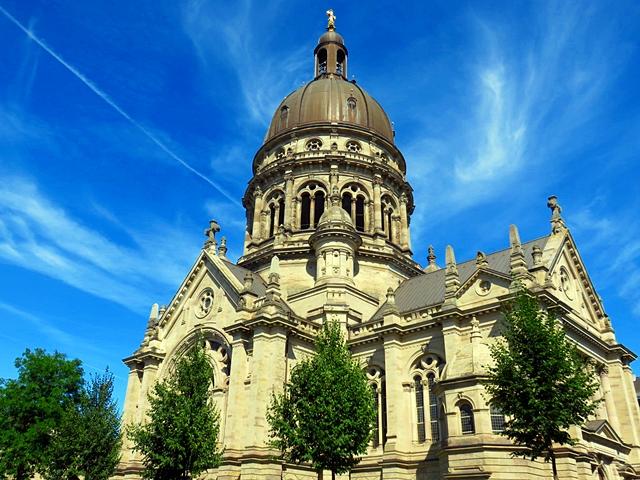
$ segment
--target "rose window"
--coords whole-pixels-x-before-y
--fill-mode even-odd
[[[214,295],[212,289],[208,289],[202,292],[198,300],[197,305],[196,315],[201,318],[207,315],[211,310],[213,305]]]
[[[348,141],[346,145],[347,150],[353,153],[359,153],[361,150],[361,146],[358,142],[354,141]]]
[[[306,145],[306,149],[309,151],[319,151],[322,145],[322,142],[318,139],[312,139],[308,141]]]

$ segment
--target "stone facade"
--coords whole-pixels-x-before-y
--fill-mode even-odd
[[[513,279],[524,282],[546,306],[558,312],[568,335],[585,355],[597,363],[603,401],[596,415],[584,425],[570,429],[578,444],[557,449],[560,479],[640,479],[640,414],[629,365],[636,356],[617,341],[610,322],[595,291],[555,197],[550,197],[551,234],[523,244],[515,225],[510,227],[508,248],[458,264],[451,246],[447,248],[444,268],[439,267],[431,247],[425,269],[413,261],[409,222],[414,208],[412,190],[406,178],[406,162],[393,141],[392,125],[380,105],[354,82],[347,81],[347,50],[332,21],[315,50],[315,79],[284,99],[253,162],[254,175],[242,200],[248,214],[243,256],[235,264],[226,258],[226,241],[215,239],[220,227],[212,221],[204,248],[168,307],[153,306],[141,347],[124,362],[130,367],[123,422],[144,421],[149,389],[193,342],[196,332],[204,332],[215,373],[214,400],[221,412],[221,443],[225,446],[224,464],[205,478],[230,480],[318,478],[309,468],[278,463],[268,445],[268,427],[265,415],[271,392],[279,390],[298,361],[313,352],[314,338],[323,321],[340,321],[355,357],[362,362],[378,401],[378,425],[368,453],[349,476],[354,479],[550,479],[550,465],[509,457],[514,445],[498,434],[505,418],[490,407],[482,383],[490,359],[488,345],[496,339],[501,306],[513,295]],[[141,466],[140,460],[125,443],[117,479],[138,479]]]

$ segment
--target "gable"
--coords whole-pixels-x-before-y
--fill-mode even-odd
[[[561,301],[571,307],[586,323],[598,325],[604,317],[604,309],[591,281],[571,235],[567,233],[555,253],[550,263],[548,277],[555,289],[552,293]]]
[[[509,293],[510,279],[503,274],[487,269],[479,269],[461,286],[457,293],[458,301],[458,305],[461,306],[490,301],[495,298]]]
[[[176,293],[161,318],[159,323],[165,337],[171,336],[176,331],[183,332],[190,328],[199,324],[214,324],[217,328],[221,329],[235,320],[235,313],[239,303],[241,293],[244,289],[244,285],[238,277],[250,273],[254,279],[252,287],[256,294],[264,291],[264,283],[259,276],[235,265],[235,271],[230,267],[230,263],[216,256],[212,256],[203,251]]]

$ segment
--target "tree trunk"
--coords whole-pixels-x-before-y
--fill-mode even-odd
[[[335,480],[335,471],[332,470],[332,480]]]
[[[549,455],[551,459],[552,468],[553,476],[553,480],[558,480],[556,461],[555,455],[552,449],[549,449]]]

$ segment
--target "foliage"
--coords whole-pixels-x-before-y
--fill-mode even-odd
[[[14,362],[18,372],[17,379],[1,380],[0,385],[0,476],[8,476],[17,480],[31,478],[35,472],[43,472],[54,434],[57,430],[67,409],[79,400],[83,386],[83,372],[80,360],[69,360],[62,353],[47,354],[43,349],[27,350]]]
[[[267,416],[271,429],[272,446],[282,451],[283,458],[287,461],[296,463],[309,462],[318,471],[325,469],[331,470],[334,474],[347,472],[361,460],[356,457],[365,453],[376,421],[376,412],[374,399],[361,366],[352,358],[343,338],[338,323],[325,323],[316,340],[317,355],[303,361],[293,369],[290,380],[285,386],[282,394],[273,396]]]
[[[121,444],[120,419],[116,403],[112,397],[113,389],[113,375],[108,371],[101,375],[94,375],[77,403],[70,406],[62,417],[59,428],[53,438],[49,449],[45,479],[66,479],[82,475],[85,480],[107,480],[114,472],[119,461]]]
[[[534,459],[541,456],[552,461],[555,474],[555,459],[552,448],[553,443],[562,444],[575,444],[567,430],[571,425],[581,425],[596,409],[599,402],[592,399],[598,388],[591,365],[581,357],[575,345],[568,340],[562,328],[552,313],[542,310],[538,302],[524,287],[520,286],[516,298],[505,313],[503,339],[491,347],[491,354],[495,364],[489,370],[489,379],[485,388],[492,398],[491,403],[500,409],[508,418],[503,433],[525,449],[513,454]]]
[[[189,479],[220,464],[222,454],[217,445],[219,430],[219,413],[211,401],[210,390],[213,379],[213,370],[203,346],[204,340],[200,336],[191,349],[176,363],[175,368],[166,379],[157,383],[149,397],[148,423],[129,426],[128,436],[134,442],[134,449],[143,454],[144,470],[143,475],[145,479],[164,480]]]

